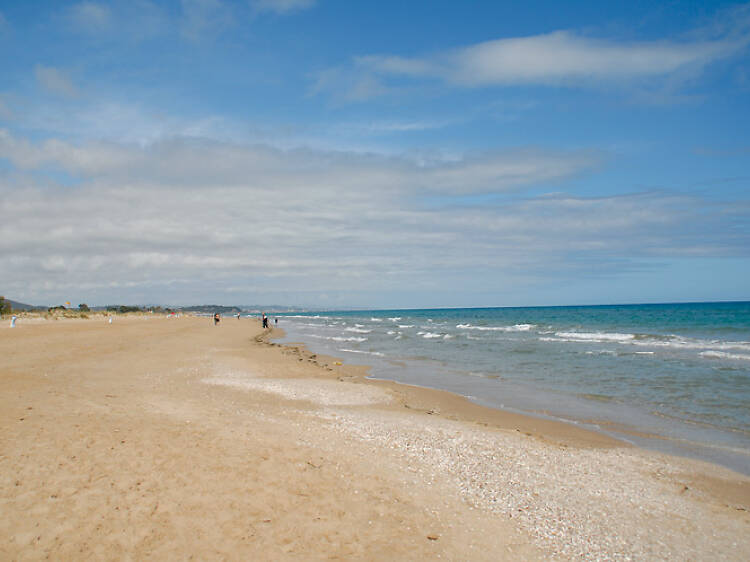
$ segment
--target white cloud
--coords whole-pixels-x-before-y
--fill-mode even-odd
[[[380,135],[384,134],[418,132],[441,129],[455,124],[461,121],[456,119],[432,120],[404,119],[406,120],[375,120],[356,122],[347,122],[331,126],[330,128],[337,136],[346,135]]]
[[[278,14],[285,14],[308,9],[315,5],[316,0],[255,0],[251,3],[257,12],[270,12]]]
[[[334,98],[346,102],[359,102],[394,92],[394,89],[385,86],[379,78],[368,72],[355,72],[348,68],[331,68],[319,72],[314,75],[314,83],[309,91],[311,95],[324,93],[329,94]]]
[[[181,31],[184,37],[192,41],[197,41],[215,37],[234,22],[231,7],[220,0],[181,0],[182,16]]]
[[[89,1],[84,1],[73,5],[69,9],[68,16],[76,28],[82,31],[95,34],[105,32],[110,30],[113,22],[110,8],[106,5],[101,3]]]
[[[14,113],[5,101],[1,95],[0,98],[0,119],[10,119],[14,117]]]
[[[630,80],[636,78],[668,75],[689,66],[701,67],[720,58],[731,55],[747,45],[747,39],[688,43],[657,42],[645,43],[618,43],[585,38],[563,30],[545,35],[491,41],[424,58],[409,58],[390,56],[359,57],[357,64],[378,73],[442,79],[452,84],[469,87],[517,84],[561,84],[586,82]]]
[[[157,35],[166,31],[169,27],[168,19],[165,10],[160,6],[148,0],[115,0],[107,3],[88,1],[80,2],[69,7],[64,13],[67,26],[71,32],[78,34],[83,33],[100,40],[133,42]]]
[[[547,274],[576,266],[577,262],[624,265],[638,258],[686,255],[747,255],[750,241],[736,226],[750,217],[750,208],[734,202],[712,205],[693,197],[661,193],[590,199],[562,195],[516,199],[478,205],[459,198],[460,205],[425,206],[419,194],[461,194],[514,189],[538,183],[554,183],[592,165],[596,158],[586,153],[553,153],[535,150],[493,153],[447,161],[414,162],[408,158],[303,149],[284,151],[265,146],[236,145],[191,139],[175,139],[142,146],[96,143],[77,145],[52,139],[37,144],[4,131],[0,133],[0,157],[9,160],[15,173],[0,177],[0,253],[3,257],[5,293],[39,302],[53,302],[64,294],[81,302],[115,302],[156,299],[165,302],[206,301],[248,279],[258,291],[352,291],[381,291],[391,287],[427,288],[458,273],[479,285],[544,269]],[[48,171],[66,170],[79,178],[77,186],[51,187]],[[234,293],[230,300],[253,300],[251,293]]]
[[[340,99],[358,101],[391,92],[394,77],[425,81],[438,81],[455,87],[470,88],[519,85],[559,85],[577,87],[588,87],[610,84],[636,83],[656,79],[666,80],[696,73],[711,63],[741,53],[750,43],[750,19],[743,10],[735,14],[734,24],[715,27],[712,37],[703,36],[679,41],[662,40],[657,41],[627,42],[593,38],[563,30],[541,35],[499,39],[413,57],[394,55],[367,55],[354,58],[350,66],[325,70],[317,75],[312,91],[316,93],[325,91]],[[364,89],[359,86],[364,83],[371,85]]]
[[[331,183],[388,192],[419,191],[453,195],[502,192],[530,185],[564,179],[597,164],[600,157],[589,151],[560,152],[529,149],[489,153],[448,159],[416,160],[407,157],[300,149],[286,151],[262,145],[250,146],[187,138],[163,140],[143,146],[124,145],[111,142],[95,142],[79,145],[52,139],[36,144],[16,137],[6,130],[0,129],[0,157],[8,158],[16,167],[26,170],[54,166],[85,178],[106,178],[110,180],[146,181],[165,180],[191,185],[206,182],[220,184],[246,184],[250,177],[253,184],[268,189],[303,189],[322,188]]]
[[[66,72],[54,67],[49,67],[38,64],[34,68],[36,80],[47,90],[53,93],[67,97],[75,97],[79,94],[78,90],[71,79]]]

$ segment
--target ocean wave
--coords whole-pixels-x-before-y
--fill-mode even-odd
[[[331,319],[332,317],[316,315],[315,316],[305,315],[285,315],[279,317],[284,318],[296,318],[315,319]]]
[[[353,342],[362,342],[367,341],[368,338],[364,337],[340,337],[332,336],[334,337],[326,338],[333,341],[346,342],[344,341]]]
[[[362,342],[367,341],[368,338],[364,337],[350,337],[328,336],[323,336],[315,334],[308,334],[308,336],[313,338],[341,342],[357,342],[361,343]]]
[[[408,325],[409,324],[405,325],[398,325],[398,327],[402,329],[408,328],[412,328],[414,327],[413,323],[412,325]]]
[[[421,335],[425,339],[435,339],[444,337],[444,334],[441,334],[429,332],[424,332],[417,335]]]
[[[750,352],[750,342],[734,342],[730,341],[726,342],[719,341],[695,340],[684,339],[673,336],[677,339],[662,342],[658,341],[654,342],[648,345],[677,347],[687,349],[694,349],[717,350],[725,351],[729,350],[738,351],[746,351]]]
[[[384,320],[380,318],[371,317],[370,320],[370,321],[375,322],[381,322]]]
[[[725,358],[745,358],[750,356],[740,354],[722,353],[729,351],[745,351],[750,352],[750,342],[692,339],[673,334],[666,335],[656,334],[649,334],[598,332],[564,332],[560,331],[551,336],[538,337],[538,341],[549,342],[572,343],[605,343],[637,346],[641,347],[692,350],[702,350],[709,357],[718,358],[720,355]],[[647,354],[653,354],[652,350],[648,352],[634,352],[634,353]]]
[[[340,349],[337,351],[343,352],[370,355],[382,357],[386,356],[383,353],[371,351],[354,350],[350,349],[347,349],[343,348],[345,349]]]
[[[392,317],[387,319],[393,322],[397,322],[401,320],[403,318],[399,317]]]
[[[345,328],[345,331],[350,332],[361,333],[365,334],[373,332],[371,331],[373,330],[363,329],[359,327],[348,327],[350,328]]]
[[[750,355],[746,355],[729,353],[718,351],[712,351],[710,350],[699,353],[701,357],[712,359],[720,359],[743,360],[750,360]]]
[[[632,334],[597,332],[555,332],[555,335],[563,341],[580,342],[628,342],[635,339],[635,335]]]
[[[536,326],[532,324],[517,324],[510,326],[474,326],[470,324],[458,324],[455,328],[466,330],[489,331],[514,332],[522,332],[529,331]]]

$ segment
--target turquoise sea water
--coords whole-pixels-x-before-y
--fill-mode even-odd
[[[642,446],[716,462],[750,475],[750,302],[562,307],[353,311],[279,316],[279,326],[287,332],[286,341],[305,342],[311,350],[344,358],[347,362],[370,365],[373,377],[453,391],[487,406],[529,413],[582,424]]]

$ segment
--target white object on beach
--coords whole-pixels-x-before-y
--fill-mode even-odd
[[[16,319],[17,321],[17,316],[13,315],[11,318],[10,327],[13,328],[15,327]]]
[[[112,322],[112,317],[109,317],[108,319],[108,323],[111,324]]]

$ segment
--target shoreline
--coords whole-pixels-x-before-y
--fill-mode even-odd
[[[304,342],[290,342],[278,343],[274,341],[286,336],[272,333],[283,331],[275,328],[258,341],[267,345],[275,345],[298,351],[302,356],[313,357],[316,364],[321,364],[324,369],[331,365],[335,365],[362,384],[369,384],[390,389],[399,395],[401,401],[394,408],[404,408],[420,414],[443,416],[448,419],[506,430],[512,429],[528,436],[534,435],[554,443],[585,447],[607,448],[628,447],[632,445],[599,432],[560,420],[547,419],[527,414],[483,405],[473,401],[468,397],[446,390],[406,383],[389,379],[372,377],[369,366],[347,363],[341,358],[319,353],[313,353]]]
[[[577,425],[571,421],[539,417],[528,413],[511,411],[481,404],[468,397],[450,391],[372,377],[369,365],[347,364],[343,358],[312,352],[304,342],[276,342],[287,336],[281,328],[273,328],[255,340],[265,345],[285,347],[320,364],[324,369],[333,364],[361,383],[385,387],[394,392],[400,397],[398,404],[391,407],[397,410],[403,408],[411,413],[440,417],[463,423],[505,431],[514,431],[525,436],[556,446],[590,449],[630,449],[646,456],[662,457],[674,463],[692,464],[705,470],[705,491],[719,498],[728,505],[735,505],[750,512],[750,479],[747,475],[716,463],[691,457],[672,454],[639,446],[591,428]],[[737,478],[741,483],[736,485],[727,483],[726,479],[707,476],[715,470]]]
[[[612,398],[603,401],[591,400],[589,395],[569,392],[549,386],[540,388],[509,376],[506,380],[492,381],[477,377],[460,376],[462,367],[443,368],[438,359],[435,367],[407,359],[399,359],[398,350],[390,349],[386,350],[381,347],[369,348],[371,352],[358,351],[352,353],[371,353],[379,357],[350,356],[347,352],[342,356],[358,365],[371,367],[370,379],[388,380],[422,388],[433,388],[455,393],[485,407],[570,425],[593,431],[629,445],[660,453],[714,464],[750,477],[750,457],[746,435],[742,430],[669,415],[653,405],[633,403]],[[305,340],[311,348],[322,353],[338,354],[335,345],[309,339]],[[297,328],[292,331],[292,338],[305,337],[304,330]],[[379,353],[372,352],[373,349],[385,351],[390,363]],[[471,366],[471,358],[463,356],[464,363]],[[467,366],[463,375],[470,374]],[[385,311],[396,314],[403,311]]]
[[[587,558],[742,559],[750,547],[750,479],[721,467],[629,447],[585,430],[491,410],[457,395],[366,378],[366,369],[312,353],[301,346],[274,343],[281,330],[262,332],[256,320],[226,318],[215,328],[208,318],[122,317],[107,325],[103,319],[27,324],[0,332],[0,351],[7,359],[0,369],[5,392],[0,398],[0,498],[8,515],[0,524],[0,556],[14,559],[160,557],[319,559],[337,556],[350,559],[437,558],[471,560],[530,560]]]

